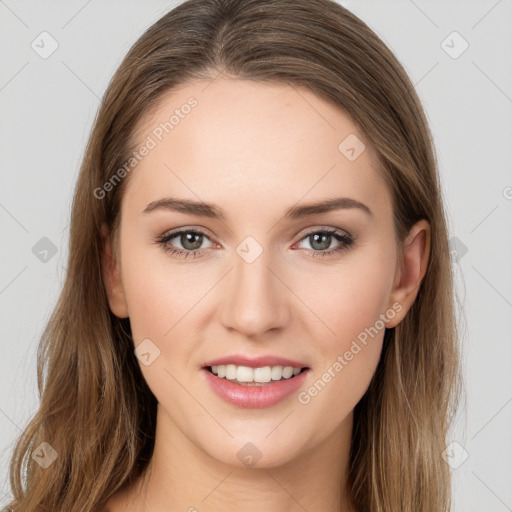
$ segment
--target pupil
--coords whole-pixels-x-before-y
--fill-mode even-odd
[[[197,233],[186,233],[181,235],[181,242],[183,246],[187,249],[193,250],[197,249],[201,246],[202,240],[202,235]],[[194,242],[191,241],[194,237],[198,239]],[[187,246],[190,242],[192,246]]]
[[[330,244],[330,239],[331,235],[327,234],[317,234],[319,233],[312,235],[313,241],[311,244],[314,249],[315,247],[314,243],[317,243],[319,238],[323,238],[325,240],[322,242],[320,242],[320,247],[317,247],[317,249],[321,250],[329,248]],[[327,244],[326,240],[328,240]]]

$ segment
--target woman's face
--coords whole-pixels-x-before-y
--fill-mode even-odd
[[[121,285],[109,294],[111,309],[119,317],[128,316],[143,375],[159,403],[159,420],[169,433],[178,432],[206,455],[237,467],[259,458],[258,466],[275,466],[292,460],[350,428],[353,409],[366,390],[378,364],[385,326],[394,326],[406,312],[395,296],[397,258],[390,193],[378,172],[375,153],[348,116],[303,88],[218,78],[214,82],[198,81],[169,92],[138,127],[138,163],[131,172],[122,203],[117,270]],[[221,359],[246,368],[227,367],[228,377],[272,380],[252,387],[213,375],[205,366],[212,361],[222,376]],[[279,367],[288,365],[308,369],[283,383]],[[338,199],[337,208],[307,207]],[[178,201],[196,205],[187,211]]]

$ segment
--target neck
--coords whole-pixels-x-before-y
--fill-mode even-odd
[[[199,512],[211,510],[238,509],[247,512],[258,512],[263,509],[267,512],[305,512],[330,511],[353,512],[354,508],[346,488],[352,425],[351,414],[330,437],[310,448],[300,447],[295,457],[283,464],[273,466],[270,462],[261,467],[236,467],[217,461],[189,440],[159,405],[154,453],[151,461],[129,500],[132,511],[178,511]]]

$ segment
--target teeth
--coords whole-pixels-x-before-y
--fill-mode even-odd
[[[254,371],[251,367],[239,366],[237,367],[234,365],[236,369],[236,377],[234,378],[240,382],[254,382],[255,380],[254,375]]]
[[[232,364],[228,364],[227,366],[226,364],[226,377],[224,378],[233,380],[237,378],[237,369],[236,365]]]
[[[281,366],[273,366],[271,372],[271,376],[272,380],[279,380],[282,378],[283,374],[283,367]]]
[[[211,367],[211,372],[221,378],[225,378],[229,380],[235,380],[239,382],[248,383],[254,382],[259,383],[266,383],[290,378],[301,373],[301,368],[296,368],[289,366],[284,367],[280,366],[252,368],[245,366],[239,366],[232,364],[227,365],[217,365]]]
[[[264,383],[272,381],[271,376],[272,374],[270,365],[266,367],[256,368],[254,368],[253,373],[253,381],[256,382]],[[240,380],[239,376],[237,380]]]

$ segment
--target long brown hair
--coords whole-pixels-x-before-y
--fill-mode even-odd
[[[392,194],[397,238],[402,241],[415,221],[426,218],[431,228],[431,250],[428,268],[415,303],[399,326],[386,330],[381,360],[367,392],[355,408],[349,475],[350,494],[358,511],[383,512],[428,512],[449,510],[451,497],[449,468],[441,456],[460,391],[460,375],[447,228],[432,139],[422,106],[406,73],[393,54],[366,24],[332,0],[188,0],[164,15],[141,36],[121,63],[103,98],[88,144],[76,186],[72,208],[67,274],[61,295],[40,340],[37,367],[41,405],[15,445],[10,468],[10,479],[14,500],[9,506],[17,511],[98,511],[118,488],[135,481],[144,471],[153,453],[157,404],[140,371],[130,333],[129,319],[118,319],[109,309],[101,270],[102,222],[116,233],[122,197],[129,175],[100,198],[94,193],[117,173],[135,149],[137,124],[166,91],[198,78],[215,78],[220,72],[243,79],[303,86],[348,114],[373,145]],[[49,468],[43,469],[30,455],[45,441],[58,455]]]

